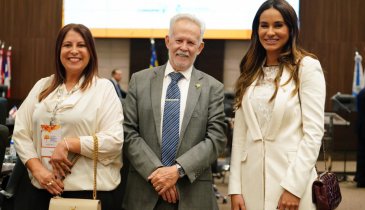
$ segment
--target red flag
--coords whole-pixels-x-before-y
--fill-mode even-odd
[[[3,54],[4,56],[4,43],[3,43],[0,49],[0,85],[4,84],[4,75],[5,77],[4,73],[5,73],[3,65],[4,63]]]
[[[4,72],[4,86],[5,84],[8,88],[7,94],[7,98],[10,98],[11,94],[11,60],[12,48],[10,45],[9,47],[6,54],[6,58]]]

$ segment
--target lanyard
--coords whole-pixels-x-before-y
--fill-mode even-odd
[[[57,96],[55,108],[53,109],[51,118],[50,123],[50,125],[55,125],[56,119],[57,111],[61,109],[60,104],[64,101],[66,97],[62,97],[63,95],[64,88],[62,88],[62,85],[57,88]],[[67,93],[67,96],[69,96],[78,90],[78,85],[75,85],[71,91]]]

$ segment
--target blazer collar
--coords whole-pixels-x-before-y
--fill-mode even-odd
[[[179,145],[186,131],[186,129],[190,121],[201,93],[202,87],[203,86],[202,82],[203,74],[199,71],[198,71],[193,67],[191,75],[191,80],[189,85],[188,94],[188,98],[186,102],[185,110],[180,133],[180,138]]]
[[[151,93],[151,97],[153,114],[155,123],[155,128],[159,141],[160,145],[162,140],[161,133],[161,106],[162,88],[165,70],[167,65],[163,65],[153,69],[154,75],[151,80],[151,88],[150,86]],[[186,101],[185,111],[181,127],[180,136],[179,146],[183,136],[186,131],[187,126],[192,116],[194,110],[199,98],[201,91],[202,87],[201,80],[203,78],[203,74],[197,70],[193,67],[191,74],[191,80],[189,85],[188,96],[189,100]]]
[[[164,74],[166,67],[166,65],[162,65],[164,66],[160,66],[153,69],[154,73],[154,74],[151,80],[150,92],[152,105],[153,114],[155,123],[155,125],[156,132],[160,143],[162,141],[161,132],[160,127],[161,129],[161,106],[162,88],[163,84]]]
[[[252,106],[250,101],[249,98],[257,82],[257,80],[255,80],[248,88],[243,97],[241,106],[243,110],[245,121],[247,122],[248,128],[249,131],[254,141],[258,140],[262,140],[263,138],[259,124]]]
[[[244,117],[248,125],[248,129],[254,141],[261,140],[266,139],[264,140],[269,140],[273,141],[275,138],[282,123],[282,120],[285,110],[286,103],[290,95],[291,91],[290,87],[293,82],[289,82],[287,85],[283,86],[289,78],[289,72],[284,68],[280,81],[280,86],[277,93],[276,97],[274,101],[274,105],[272,114],[272,118],[271,118],[266,136],[263,136],[256,116],[249,98],[255,86],[256,86],[257,80],[252,83],[248,88],[244,96],[243,95],[242,105],[241,105],[244,112]]]

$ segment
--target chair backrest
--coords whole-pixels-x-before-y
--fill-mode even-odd
[[[8,107],[7,103],[8,103],[6,98],[0,97],[0,124],[5,125],[6,123],[6,119],[8,115]]]
[[[233,92],[225,92],[224,95],[224,111],[226,115],[226,117],[228,117],[233,118],[234,116],[234,102],[235,96]]]
[[[4,85],[0,85],[0,97],[6,97],[7,92],[8,88],[8,86]]]
[[[5,151],[7,144],[8,146],[9,138],[9,130],[7,126],[3,125],[0,124],[0,173],[1,171],[1,170],[5,155]]]

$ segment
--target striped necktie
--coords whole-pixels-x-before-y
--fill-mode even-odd
[[[167,89],[166,94],[164,109],[163,117],[162,138],[162,164],[165,166],[170,166],[175,163],[175,159],[177,147],[179,140],[179,131],[180,109],[180,90],[177,83],[184,76],[180,73],[171,72],[169,75],[171,79],[171,81]]]

